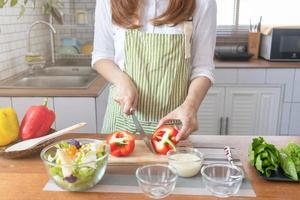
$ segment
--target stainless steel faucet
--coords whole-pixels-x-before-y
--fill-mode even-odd
[[[30,41],[31,37],[31,32],[34,26],[36,26],[38,24],[43,24],[48,26],[49,30],[51,30],[50,35],[51,33],[51,38],[53,38],[53,34],[56,34],[56,31],[53,25],[45,21],[35,21],[35,22],[31,24],[28,31],[28,35],[27,46],[28,53],[32,52],[31,51],[31,45]],[[55,40],[51,39],[51,61],[54,65],[55,61],[55,54],[54,41]]]

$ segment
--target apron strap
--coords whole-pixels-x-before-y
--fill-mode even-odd
[[[192,22],[192,18],[191,20],[185,21],[183,25],[184,32],[185,38],[185,58],[187,59],[191,57],[191,40],[193,28]]]

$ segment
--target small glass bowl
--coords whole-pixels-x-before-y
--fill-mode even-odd
[[[175,149],[177,150],[175,151],[171,150],[167,153],[169,164],[170,165],[176,169],[177,173],[178,176],[185,177],[192,177],[198,174],[202,166],[202,165],[204,158],[204,154],[202,153],[198,150],[193,148],[185,147],[179,147]]]
[[[66,165],[48,161],[48,157],[50,154],[53,158],[56,153],[57,148],[56,145],[63,141],[59,141],[46,147],[42,150],[40,155],[42,159],[49,176],[55,183],[57,185],[61,188],[70,191],[83,191],[93,187],[101,180],[106,170],[109,154],[110,152],[108,144],[104,144],[105,151],[105,155],[93,161],[87,163],[79,164],[74,164]],[[74,139],[78,141],[82,144],[97,143],[101,143],[101,140],[82,138]],[[68,169],[72,170],[72,176],[74,180],[70,181],[63,177],[62,172],[63,169]],[[73,175],[75,171],[81,176],[77,176],[79,177]],[[65,142],[69,142],[71,140],[64,140]]]
[[[175,187],[177,179],[176,169],[168,165],[157,164],[155,165],[149,165],[143,166],[137,169],[136,171],[136,175],[139,185],[141,189],[145,194],[151,198],[155,199],[159,199],[164,198],[170,195],[173,191]]]
[[[242,169],[236,166],[231,165],[227,164],[213,164],[205,166],[201,169],[201,171],[206,189],[214,195],[223,198],[231,196],[237,193],[238,192],[244,177],[244,173]]]

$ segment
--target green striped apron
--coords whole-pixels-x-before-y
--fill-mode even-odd
[[[125,59],[124,72],[130,76],[136,85],[139,94],[137,107],[135,112],[146,133],[152,134],[160,119],[183,103],[187,95],[191,68],[190,65],[190,52],[186,53],[187,43],[191,40],[187,40],[186,34],[163,34],[147,33],[136,30],[128,30],[125,34]],[[120,106],[113,100],[114,94],[114,87],[113,84],[110,88],[108,104],[102,129],[102,133],[108,133],[119,130],[128,130],[134,133],[136,132],[131,116],[126,116],[121,110]]]

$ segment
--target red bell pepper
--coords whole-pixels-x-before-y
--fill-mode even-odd
[[[176,127],[169,125],[163,125],[157,129],[153,134],[151,140],[153,146],[156,153],[162,155],[166,155],[168,151],[172,149],[175,151],[176,151],[176,147],[175,146],[178,142],[176,139],[176,135],[178,134],[178,130]]]
[[[130,154],[133,152],[135,145],[135,137],[131,132],[127,131],[116,131],[111,134],[106,138],[107,144],[111,145],[110,146],[110,149],[111,155],[118,157],[131,155]]]
[[[31,106],[27,111],[21,123],[20,130],[20,135],[23,140],[26,140],[43,136],[48,134],[49,131],[55,119],[55,113],[47,108],[48,99],[46,99],[44,103],[44,105],[35,106]]]

